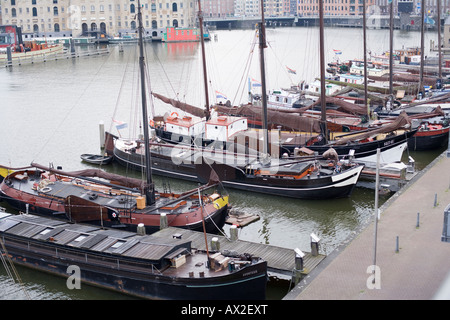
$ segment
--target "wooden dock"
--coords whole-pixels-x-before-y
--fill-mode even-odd
[[[220,251],[232,251],[241,254],[247,253],[261,258],[268,262],[268,272],[284,275],[292,276],[295,266],[295,253],[293,249],[285,248],[242,240],[237,240],[233,241],[224,236],[220,235],[207,234],[208,247],[211,251],[211,238],[218,237],[220,245]],[[204,233],[178,228],[169,227],[152,234],[156,236],[165,238],[180,237],[184,240],[188,240],[192,241],[192,248],[202,250],[206,249]],[[305,253],[303,260],[303,271],[299,272],[303,275],[308,275],[326,256],[319,254],[314,256],[310,253]]]

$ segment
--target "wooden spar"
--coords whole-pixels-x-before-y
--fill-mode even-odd
[[[367,95],[368,91],[368,85],[367,64],[367,45],[366,24],[366,1],[363,1],[363,48],[364,68],[364,106],[366,107],[368,120],[369,118],[370,120],[370,113],[368,103],[368,99]]]
[[[326,109],[326,101],[325,70],[326,72],[325,65],[324,40],[324,23],[323,0],[319,0],[319,5],[320,27],[320,58],[321,92],[321,131],[326,145],[328,142],[328,137]]]
[[[438,80],[439,78],[442,82],[442,58],[441,39],[441,0],[437,0],[437,16],[438,24],[437,22],[438,32],[438,71]]]
[[[142,104],[143,120],[144,136],[145,144],[144,143],[145,150],[145,166],[146,178],[147,186],[145,191],[146,201],[147,205],[151,205],[156,202],[155,197],[154,186],[152,182],[151,159],[150,149],[149,144],[149,130],[147,108],[146,90],[145,79],[145,68],[143,42],[143,33],[142,16],[141,9],[140,0],[138,0],[138,22],[140,55],[139,60],[140,71],[141,81],[141,88]]]
[[[390,6],[390,43],[389,64],[389,94],[392,95],[394,94],[393,89],[393,40],[394,20],[393,5],[393,1],[391,1]]]
[[[424,83],[423,85],[424,77],[424,42],[425,22],[424,20],[425,16],[425,1],[422,1],[421,6],[421,52],[420,67],[419,84],[418,91],[423,93],[424,96]]]
[[[265,2],[261,1],[261,15],[262,15],[260,27],[259,37],[260,43],[259,41],[260,49],[260,69],[261,73],[262,93],[262,127],[264,136],[263,151],[263,155],[268,154],[269,148],[268,119],[266,85],[265,68],[265,64],[264,49],[267,47],[266,42],[265,24],[264,9],[264,3]]]
[[[204,85],[206,104],[206,119],[209,120],[210,116],[210,107],[208,89],[208,81],[206,68],[205,47],[204,39],[203,22],[203,14],[201,6],[201,0],[198,0],[198,5],[199,9],[198,14],[199,24],[200,30],[200,34],[202,53],[202,59],[204,78]]]
[[[209,251],[207,237],[205,225],[205,220],[203,203],[200,192],[200,187],[198,190],[198,194],[199,202],[201,207],[202,217],[203,231],[205,240],[206,252],[208,258],[207,267],[208,269],[210,265],[209,258]]]

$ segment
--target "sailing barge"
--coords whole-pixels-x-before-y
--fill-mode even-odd
[[[267,276],[267,262],[249,255],[237,257],[228,257],[218,252],[205,252],[192,249],[190,241],[176,237],[164,239],[150,235],[140,234],[79,224],[72,224],[65,221],[25,214],[16,215],[0,212],[0,236],[10,258],[15,263],[65,277],[69,274],[69,266],[77,266],[80,271],[79,275],[82,282],[139,297],[153,299],[185,300],[204,299],[213,300],[236,299],[265,299]]]
[[[90,169],[73,172],[67,172],[43,166],[33,163],[30,167],[22,168],[13,172],[6,176],[0,186],[0,200],[5,200],[9,205],[18,210],[45,216],[57,216],[65,218],[73,222],[81,222],[117,228],[135,232],[139,223],[143,223],[148,233],[152,233],[160,229],[161,214],[166,216],[168,226],[186,228],[197,231],[203,231],[203,222],[207,232],[215,233],[224,225],[228,212],[228,197],[212,191],[208,196],[203,191],[215,187],[211,185],[180,194],[153,192],[156,201],[152,204],[146,203],[144,189],[145,184],[142,180],[129,178],[95,169]]]

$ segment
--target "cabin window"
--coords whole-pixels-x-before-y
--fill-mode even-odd
[[[48,233],[54,229],[51,228],[48,228],[44,229],[41,233],[40,231],[40,235],[44,235]]]
[[[85,239],[87,236],[83,235],[81,235],[74,240],[75,242],[79,242]]]
[[[114,245],[110,246],[113,248],[119,248],[123,243],[124,245],[125,241],[120,241],[121,240],[117,241]]]

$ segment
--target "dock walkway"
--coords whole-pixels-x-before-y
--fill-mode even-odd
[[[434,161],[399,192],[380,208],[380,219],[377,225],[376,264],[375,285],[373,281],[372,268],[374,264],[375,240],[375,224],[374,219],[350,240],[330,254],[283,299],[286,300],[423,300],[439,298],[450,299],[449,290],[441,290],[448,284],[450,267],[450,243],[441,242],[444,219],[444,212],[450,201],[450,158],[444,153]],[[419,212],[419,225],[417,228],[417,218]]]
[[[283,275],[291,276],[295,267],[295,252],[291,249],[274,246],[258,243],[241,240],[231,240],[227,237],[219,235],[207,234],[208,247],[211,251],[211,241],[213,237],[218,237],[221,251],[226,250],[233,251],[241,254],[248,253],[266,260],[268,264],[268,271]],[[188,240],[192,241],[192,247],[196,249],[202,250],[206,249],[204,233],[196,231],[192,231],[184,229],[170,227],[152,234],[156,236],[167,238],[173,237],[174,235],[181,236],[183,240]],[[314,269],[326,256],[319,254],[315,256],[310,253],[305,253],[303,260],[303,264],[304,268],[301,274],[306,275]]]

